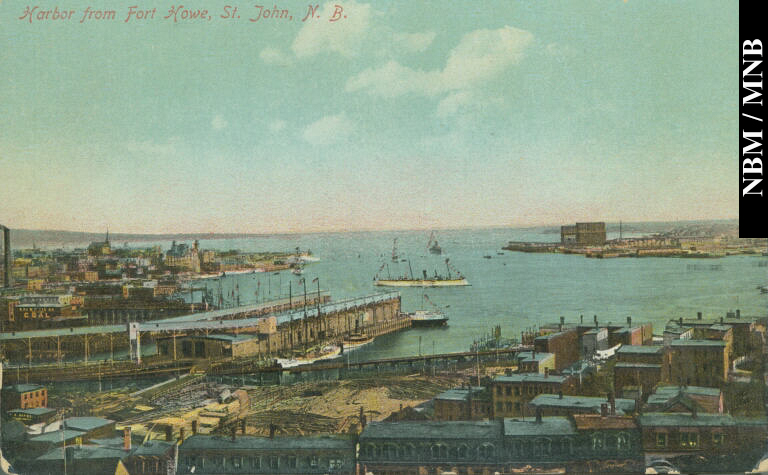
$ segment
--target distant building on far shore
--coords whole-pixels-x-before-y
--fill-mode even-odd
[[[589,222],[587,223],[577,223],[574,225],[569,225],[561,226],[561,244],[564,246],[603,246],[606,242],[606,226],[605,222]]]

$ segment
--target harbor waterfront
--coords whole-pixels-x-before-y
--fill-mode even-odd
[[[601,324],[620,323],[630,316],[637,321],[654,323],[654,333],[661,334],[668,319],[694,316],[701,311],[705,318],[718,318],[738,308],[743,315],[765,316],[768,297],[757,288],[766,284],[766,268],[758,264],[767,258],[759,256],[731,256],[714,259],[686,258],[586,259],[582,256],[565,254],[498,253],[508,241],[557,241],[559,236],[540,229],[478,229],[474,230],[443,230],[439,234],[443,255],[430,255],[423,246],[429,234],[422,231],[339,233],[273,236],[240,240],[201,241],[201,246],[222,249],[310,249],[318,261],[310,263],[304,271],[307,282],[317,277],[323,289],[329,289],[333,300],[367,295],[380,291],[373,284],[373,276],[383,263],[387,262],[393,275],[408,273],[408,262],[391,263],[391,241],[397,236],[400,255],[410,259],[414,274],[444,272],[446,256],[470,282],[470,286],[436,288],[398,287],[404,312],[412,312],[423,307],[423,295],[444,309],[450,319],[448,327],[416,328],[375,341],[356,351],[356,358],[377,359],[417,355],[421,338],[421,353],[463,352],[498,324],[504,336],[520,338],[521,332],[564,316],[567,322],[578,323],[581,314],[587,322],[597,315]],[[225,295],[239,285],[242,303],[251,303],[245,297],[257,300],[256,289],[263,297],[270,285],[273,298],[279,288],[286,297],[291,279],[294,296],[300,293],[299,278],[284,271],[281,275],[250,274],[227,276],[221,282]],[[219,282],[206,282],[211,289],[218,289]]]

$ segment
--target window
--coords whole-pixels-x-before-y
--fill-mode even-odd
[[[602,451],[604,447],[604,442],[603,438],[599,435],[598,434],[594,434],[591,441],[592,443],[592,450],[595,451]]]
[[[497,386],[496,389],[497,395],[501,396],[503,391],[503,390],[501,386]]]
[[[659,447],[666,447],[667,443],[667,434],[665,433],[661,433],[661,432],[656,434],[656,446]]]
[[[497,402],[496,404],[496,408],[497,412],[502,412],[503,408],[503,406],[502,402]]]
[[[698,447],[698,433],[694,432],[680,432],[680,445],[683,447],[694,448]]]
[[[288,456],[286,462],[288,467],[291,468],[297,468],[298,464],[296,456]]]
[[[342,468],[344,464],[342,459],[330,459],[329,462],[329,469],[333,471],[333,470],[337,470]]]
[[[506,410],[507,412],[511,412],[513,409],[513,404],[511,402],[507,402],[506,405]]]
[[[233,468],[241,468],[242,466],[242,457],[232,457],[231,460],[231,464]]]
[[[521,395],[521,391],[519,387],[515,387],[515,395],[519,396]]]
[[[505,392],[507,396],[510,396],[512,392],[512,388],[509,386],[508,385],[505,389]]]
[[[725,437],[724,433],[720,432],[714,432],[712,435],[712,440],[715,445],[719,445],[723,444]]]
[[[628,434],[624,433],[619,433],[616,439],[617,450],[621,451],[625,451],[629,449],[629,438]]]
[[[261,458],[259,457],[250,457],[250,464],[251,468],[261,468]]]
[[[319,464],[319,460],[317,456],[311,456],[309,462],[310,467],[313,468],[317,468]]]
[[[269,468],[271,469],[275,469],[279,468],[279,457],[275,456],[270,456],[269,459]]]
[[[479,451],[480,457],[484,459],[489,459],[493,457],[495,447],[491,444],[487,443],[480,446]]]

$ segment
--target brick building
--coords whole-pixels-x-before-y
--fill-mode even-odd
[[[48,404],[48,398],[47,389],[42,386],[34,384],[18,384],[2,388],[2,399],[4,410],[19,409],[45,408]]]
[[[534,348],[535,352],[553,353],[555,356],[555,368],[560,371],[578,361],[580,357],[579,338],[577,329],[573,328],[538,336],[534,340]]]
[[[471,386],[451,389],[440,394],[434,398],[434,412],[433,419],[439,421],[466,420],[480,420],[492,418],[491,397],[490,390],[482,386]]]
[[[727,350],[727,342],[720,340],[675,340],[670,343],[670,373],[668,381],[673,383],[680,384],[713,387],[720,387],[727,381],[730,362]]]
[[[567,393],[573,391],[573,384],[570,378],[565,376],[533,373],[520,373],[495,377],[491,382],[492,408],[494,418],[529,416],[526,405],[539,394],[556,394],[560,392]]]

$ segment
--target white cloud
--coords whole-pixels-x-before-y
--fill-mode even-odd
[[[327,116],[320,119],[306,127],[303,133],[303,138],[312,145],[329,145],[344,140],[349,137],[354,125],[343,112],[342,114]]]
[[[327,2],[318,11],[319,18],[308,18],[299,31],[291,47],[295,55],[300,58],[312,56],[324,52],[330,52],[340,54],[346,57],[353,57],[358,55],[361,50],[360,46],[370,29],[372,10],[371,5],[359,3],[351,0],[343,3],[343,14],[347,17],[335,22],[329,21],[333,14],[338,2]]]
[[[347,91],[366,91],[374,95],[393,97],[409,93],[433,95],[460,90],[471,89],[479,84],[496,76],[522,60],[526,49],[533,40],[533,35],[527,31],[507,26],[496,30],[477,30],[464,35],[457,46],[451,51],[443,70],[426,71],[416,70],[402,65],[394,61],[390,61],[379,67],[366,69],[348,81],[346,87]]]
[[[268,47],[260,52],[259,56],[265,63],[278,65],[279,66],[289,66],[292,64],[292,60],[290,56],[284,52],[276,48]]]
[[[215,115],[211,122],[211,126],[216,130],[220,130],[223,129],[227,127],[228,123],[224,118],[224,117],[220,115]]]
[[[269,125],[269,130],[274,133],[277,133],[283,130],[287,127],[287,123],[286,121],[281,119],[279,119],[272,121]]]
[[[436,35],[434,32],[426,32],[422,33],[394,33],[392,36],[392,43],[397,49],[406,51],[412,53],[421,52],[427,49],[432,43]]]
[[[476,99],[471,91],[457,91],[449,94],[438,103],[437,110],[437,115],[440,117],[444,117],[454,115],[461,109],[473,103]]]

